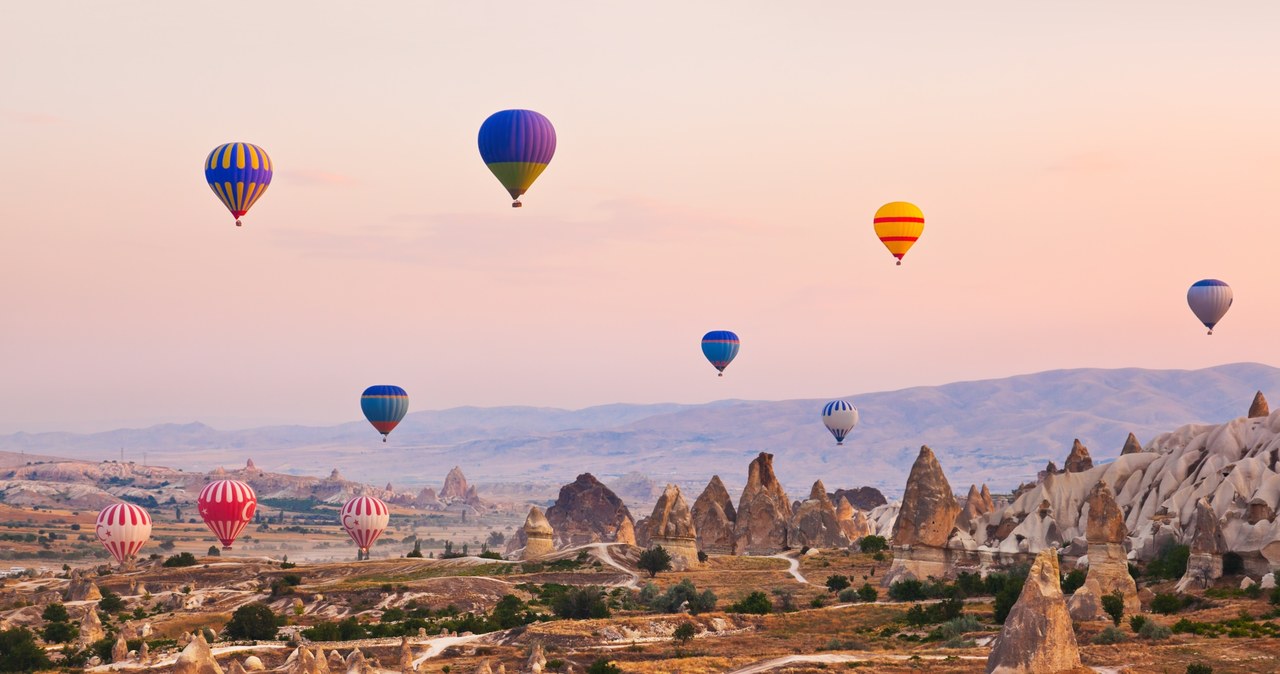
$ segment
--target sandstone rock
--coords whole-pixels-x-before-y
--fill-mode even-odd
[[[1080,668],[1081,664],[1071,620],[1061,591],[1058,560],[1056,550],[1046,549],[1036,557],[1018,600],[1012,608],[999,635],[994,642],[986,667],[987,674],[1048,674],[1058,672],[1071,672]]]
[[[413,674],[416,668],[414,667],[413,660],[414,658],[406,637],[403,637],[399,648],[399,669],[402,674]]]
[[[144,663],[148,662],[150,658],[149,645],[144,641],[141,645],[138,651],[138,661]]]
[[[1065,472],[1070,473],[1074,473],[1083,472],[1093,468],[1093,462],[1086,447],[1078,439],[1074,439],[1073,445],[1064,465]]]
[[[83,645],[88,645],[106,637],[105,629],[97,613],[96,605],[88,607],[80,621],[80,626],[78,642]]]
[[[128,647],[124,636],[120,635],[113,646],[111,653],[112,662],[117,663],[124,662],[128,656]]]
[[[100,590],[97,585],[84,575],[75,573],[72,577],[64,596],[65,601],[93,601],[100,600],[102,597]]]
[[[347,674],[372,674],[372,669],[364,655],[358,647],[351,651],[345,661],[346,669]]]
[[[986,514],[995,511],[995,505],[994,500],[987,486],[984,482],[981,486],[980,496],[983,502],[983,508]]]
[[[554,530],[554,537],[557,547],[567,547],[591,543],[616,541],[620,530],[624,525],[633,526],[631,515],[623,502],[610,490],[589,473],[582,473],[574,482],[561,487],[557,500],[546,512],[546,517]],[[632,537],[634,543],[634,531]]]
[[[463,501],[468,505],[478,508],[482,507],[484,504],[483,500],[479,497],[477,489],[475,485],[470,485],[467,490]]]
[[[346,671],[346,663],[337,650],[331,651],[327,659],[327,664],[330,672],[336,674]]]
[[[197,635],[179,655],[172,670],[172,674],[223,674],[223,671],[214,658],[210,648],[203,635]]]
[[[465,477],[459,467],[455,466],[449,472],[439,493],[439,499],[447,503],[454,501],[465,501],[467,495],[468,487]]]
[[[233,659],[231,661],[227,671],[230,674],[247,674],[246,670],[240,663],[240,662]]]
[[[1241,580],[1240,587],[1241,590],[1246,590],[1251,587],[1256,585],[1259,583],[1253,581],[1250,577],[1246,576]]]
[[[834,506],[828,497],[822,481],[818,479],[812,487],[808,499],[801,503],[793,516],[788,535],[789,542],[795,546],[808,546],[812,548],[836,548],[845,547],[850,544],[850,540],[845,534]]]
[[[788,497],[774,474],[772,463],[773,455],[762,452],[750,463],[747,484],[742,493],[736,513],[734,554],[774,554],[788,547],[788,524],[791,513]]]
[[[1068,603],[1071,618],[1078,621],[1103,620],[1109,619],[1102,606],[1102,597],[1117,591],[1124,597],[1124,613],[1131,616],[1141,611],[1136,584],[1128,571],[1128,557],[1123,545],[1126,535],[1123,517],[1105,480],[1099,480],[1091,491],[1087,503],[1089,511],[1086,533],[1088,548],[1089,569],[1084,585],[1078,589]]]
[[[523,529],[525,536],[524,552],[521,559],[531,560],[539,558],[552,553],[555,549],[554,540],[554,530],[542,511],[536,506],[532,506],[529,511]]]
[[[494,674],[488,659],[482,661],[475,671],[475,674]]]
[[[705,552],[717,554],[732,554],[734,550],[734,532],[736,512],[730,497],[719,475],[714,475],[692,506],[691,514],[698,539],[698,547]]]
[[[864,486],[851,489],[838,489],[834,492],[828,494],[828,498],[833,504],[837,504],[843,498],[849,501],[850,505],[859,510],[870,511],[887,504],[887,498],[875,487]]]
[[[918,545],[942,548],[950,537],[956,517],[960,510],[943,471],[931,449],[923,445],[910,471],[898,516],[892,531],[892,541],[895,546]]]
[[[531,648],[529,657],[526,664],[527,669],[535,674],[540,674],[544,669],[547,663],[543,646],[540,642],[535,642]]]
[[[505,665],[504,663],[499,663],[498,668],[496,674],[506,674],[506,670]]]
[[[614,542],[633,546],[637,544],[634,525],[630,516],[626,516],[619,526],[614,538]]]
[[[261,659],[253,655],[244,658],[243,667],[247,672],[258,671],[265,671],[266,668]]]
[[[1270,413],[1268,402],[1262,392],[1257,391],[1247,414],[1248,418],[1261,418],[1268,417]]]
[[[673,570],[679,571],[698,566],[697,534],[691,511],[678,486],[669,483],[658,500],[650,516],[642,520],[635,528],[635,541],[640,547],[662,546],[671,556]]]
[[[1207,497],[1202,497],[1195,502],[1195,519],[1196,531],[1190,544],[1191,550],[1186,572],[1176,585],[1177,591],[1182,592],[1192,587],[1206,588],[1223,575],[1223,561],[1222,556],[1227,550],[1217,515]]]
[[[1122,456],[1130,454],[1141,453],[1143,450],[1142,446],[1134,434],[1131,432],[1128,436],[1121,451]]]
[[[330,481],[345,481],[345,479],[339,472],[336,468],[333,468],[328,478],[326,478]]]
[[[842,497],[837,508],[836,515],[842,531],[844,535],[851,543],[859,541],[863,537],[875,534],[874,527],[863,511],[854,508],[847,499]]]
[[[994,505],[990,501],[990,492],[986,492],[985,500],[977,485],[971,484],[964,506],[956,518],[956,528],[972,534],[979,518],[994,509]],[[983,488],[987,488],[984,483]]]
[[[414,497],[413,504],[422,507],[430,508],[442,506],[434,489],[430,487],[425,487]]]
[[[1259,586],[1261,590],[1266,590],[1276,588],[1276,580],[1274,572],[1270,572],[1263,575],[1260,581]]]

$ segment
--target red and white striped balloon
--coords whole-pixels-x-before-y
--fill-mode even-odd
[[[349,500],[341,509],[341,524],[362,552],[368,553],[368,549],[387,527],[389,522],[389,512],[385,503],[376,497],[366,496],[358,496]]]
[[[152,529],[152,523],[149,514],[141,507],[127,503],[119,503],[104,508],[96,518],[95,535],[117,561],[122,564],[133,558],[150,537]]]
[[[232,544],[248,523],[252,520],[256,507],[256,494],[250,486],[237,480],[216,480],[206,485],[199,494],[197,501],[199,512],[203,520],[223,544],[223,549],[230,549]]]

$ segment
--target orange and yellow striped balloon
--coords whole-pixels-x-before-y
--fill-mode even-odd
[[[882,206],[875,214],[873,222],[876,234],[880,240],[901,265],[902,258],[921,236],[924,229],[924,219],[922,211],[916,205],[906,202],[891,202]]]

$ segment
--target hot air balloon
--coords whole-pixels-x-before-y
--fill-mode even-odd
[[[124,564],[133,558],[150,537],[152,529],[152,523],[149,514],[141,507],[128,503],[118,503],[107,507],[100,511],[96,521],[95,532],[96,537],[120,564]]]
[[[368,550],[387,527],[389,520],[389,512],[385,503],[380,499],[369,496],[357,496],[347,501],[341,511],[340,520],[343,527],[362,552],[367,556]]]
[[[858,410],[851,404],[842,400],[836,400],[828,403],[823,407],[822,418],[826,427],[836,439],[838,446],[843,445],[843,441],[847,435],[857,425],[859,418]]]
[[[891,202],[882,206],[876,213],[873,221],[876,234],[885,246],[897,260],[897,264],[901,265],[902,258],[920,237],[924,229],[924,218],[921,210],[915,205],[905,202]]]
[[[223,544],[223,549],[231,549],[232,544],[247,524],[252,520],[257,504],[255,491],[244,482],[233,480],[217,480],[209,483],[201,491],[197,500],[198,510],[205,523]]]
[[[702,339],[701,347],[704,355],[720,373],[718,376],[723,376],[723,371],[735,358],[739,350],[740,342],[738,336],[730,331],[719,330],[706,333]]]
[[[556,135],[554,127],[546,117],[535,111],[520,109],[498,111],[486,119],[479,130],[478,141],[479,150],[484,162],[513,198],[512,207],[522,207],[519,197],[525,193],[552,160],[556,147]]]
[[[210,154],[204,163],[206,179],[210,187],[235,218],[236,227],[242,225],[241,219],[267,190],[273,176],[273,165],[266,152],[258,146],[240,141],[217,146]]]
[[[404,417],[408,409],[408,399],[406,391],[398,386],[386,385],[377,385],[366,388],[361,397],[361,408],[368,421],[383,435],[383,441],[386,442],[386,437]]]
[[[1233,301],[1233,294],[1229,285],[1219,280],[1213,279],[1206,279],[1195,282],[1189,289],[1187,295],[1187,302],[1194,314],[1208,329],[1208,334],[1213,335],[1213,329],[1222,318],[1231,306]]]

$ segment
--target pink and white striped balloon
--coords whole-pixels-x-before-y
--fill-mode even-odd
[[[229,549],[238,535],[252,519],[256,509],[257,501],[255,492],[248,484],[235,480],[218,480],[209,483],[202,490],[197,499],[198,510],[203,520],[223,544],[223,549]]]
[[[385,503],[376,497],[366,496],[358,496],[349,500],[341,509],[341,524],[363,553],[367,553],[369,548],[388,526],[389,520],[389,512]]]
[[[97,538],[119,563],[123,564],[134,557],[151,536],[152,524],[149,514],[141,507],[128,503],[118,503],[105,508],[100,512],[96,521],[95,534]]]

